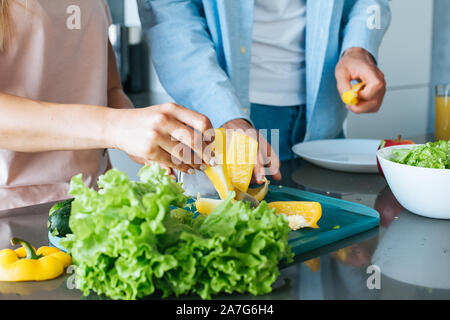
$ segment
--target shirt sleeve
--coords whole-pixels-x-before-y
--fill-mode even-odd
[[[239,118],[250,120],[241,109],[241,105],[234,88],[228,76],[219,64],[213,42],[209,33],[201,2],[184,0],[138,0],[142,25],[145,30],[150,44],[152,59],[162,85],[168,93],[176,102],[203,114],[209,117],[214,127],[218,127],[231,120]]]
[[[378,62],[378,51],[385,33],[390,23],[391,15],[388,0],[346,0],[345,4],[343,22],[343,40],[341,48],[341,56],[348,49],[354,47],[359,47],[364,49],[370,53]]]

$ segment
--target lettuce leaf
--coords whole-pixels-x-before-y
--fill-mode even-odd
[[[440,141],[436,142],[429,142],[423,145],[417,146],[410,149],[393,149],[390,160],[395,162],[412,166],[427,168],[446,169],[450,169],[450,142],[444,141]]]
[[[174,256],[178,263],[177,267],[168,270],[163,278],[157,280],[157,285],[163,292],[165,296],[195,293],[204,298],[210,298],[212,294],[237,292],[241,293],[248,292],[255,295],[269,293],[272,285],[279,275],[278,264],[281,259],[291,260],[292,256],[288,242],[288,235],[290,231],[286,217],[282,215],[277,215],[264,201],[257,209],[251,209],[249,204],[233,200],[235,194],[231,193],[226,200],[207,217],[201,215],[196,218],[190,213],[172,212],[165,224],[168,232],[162,236],[159,243],[161,250]]]
[[[177,262],[172,256],[159,252],[157,245],[157,235],[165,232],[164,219],[170,211],[169,206],[184,206],[187,198],[183,195],[181,186],[165,175],[163,170],[156,166],[144,167],[140,172],[140,182],[130,181],[126,174],[113,169],[99,178],[99,191],[87,188],[79,175],[72,178],[71,185],[69,193],[75,197],[69,222],[73,234],[67,236],[62,242],[72,255],[76,269],[77,286],[86,294],[91,290],[115,299],[133,299],[151,294],[155,291],[154,279],[163,276],[165,271],[176,266]]]
[[[126,174],[112,169],[98,179],[99,191],[87,188],[79,175],[72,178],[70,192],[74,197],[69,225],[73,232],[61,241],[72,256],[76,269],[76,285],[86,295],[92,291],[116,299],[135,299],[150,295],[160,289],[165,296],[195,293],[204,299],[221,292],[249,292],[255,295],[271,292],[271,286],[279,274],[278,264],[281,259],[291,259],[292,255],[287,242],[289,230],[287,219],[282,215],[278,216],[263,202],[257,209],[251,209],[247,204],[232,201],[233,194],[208,217],[198,216],[184,209],[187,200],[181,185],[169,177],[156,165],[141,168],[139,182],[130,181]]]

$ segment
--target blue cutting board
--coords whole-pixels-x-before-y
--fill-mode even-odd
[[[297,189],[277,186],[270,186],[269,192],[265,200],[266,202],[281,201],[315,201],[321,203],[322,209],[322,218],[318,221],[319,229],[306,228],[296,231],[292,231],[289,236],[289,243],[292,247],[293,254],[301,254],[327,245],[332,243],[379,226],[380,217],[377,211],[366,206],[359,204]]]
[[[379,225],[379,215],[377,211],[363,205],[314,193],[307,192],[302,190],[285,187],[275,186],[270,186],[268,195],[264,200],[268,202],[279,201],[315,201],[321,203],[322,209],[322,216],[318,223],[319,227],[318,229],[307,228],[296,231],[292,231],[289,236],[289,243],[292,247],[293,253],[297,255],[319,248],[340,240],[376,227]],[[59,237],[53,237],[49,232],[49,238],[51,245],[55,246],[65,251],[65,248],[61,246]],[[189,199],[188,203],[194,202],[194,199]]]

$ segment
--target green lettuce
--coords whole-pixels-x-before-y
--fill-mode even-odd
[[[216,293],[249,292],[255,295],[271,292],[271,286],[279,274],[278,265],[280,260],[293,258],[287,242],[289,230],[287,219],[283,215],[279,216],[263,202],[258,208],[252,210],[248,204],[232,201],[233,193],[208,217],[198,216],[184,209],[187,200],[181,185],[169,177],[156,165],[141,168],[139,182],[131,181],[124,173],[112,169],[98,179],[99,191],[87,188],[79,175],[74,177],[71,182],[70,194],[74,196],[69,224],[72,231],[62,242],[72,256],[75,266],[77,287],[86,295],[92,291],[116,299],[134,299],[151,295],[157,290],[161,290],[164,296],[189,294],[194,293],[205,299]]]
[[[393,149],[390,160],[395,162],[412,166],[427,168],[446,169],[450,169],[450,142],[444,141],[440,141],[436,142],[429,142],[423,145],[417,146],[410,149]]]
[[[272,285],[279,275],[278,264],[281,259],[291,260],[292,256],[288,242],[289,227],[285,216],[276,214],[265,202],[255,209],[250,209],[250,204],[233,200],[235,194],[231,193],[226,201],[214,210],[208,217],[202,216],[195,218],[193,214],[186,214],[179,210],[174,210],[165,222],[168,232],[160,237],[160,249],[174,257],[179,262],[176,267],[167,271],[163,279],[157,279],[157,287],[163,291],[164,296],[195,293],[204,298],[209,298],[212,294],[237,292],[242,293],[249,292],[255,295],[269,293]]]
[[[85,187],[80,174],[72,178],[69,193],[74,196],[69,224],[73,233],[61,241],[71,254],[75,265],[77,285],[86,295],[91,290],[115,299],[132,299],[151,294],[155,291],[154,279],[163,276],[165,271],[176,266],[177,262],[172,256],[159,252],[157,245],[157,235],[165,232],[164,221],[170,210],[169,206],[183,206],[186,202],[181,185],[176,183],[156,165],[143,168],[140,173],[140,182],[130,181],[126,174],[117,170],[111,170],[98,179],[99,192]]]

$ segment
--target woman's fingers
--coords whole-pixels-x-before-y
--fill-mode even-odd
[[[173,162],[173,158],[171,154],[159,147],[153,151],[152,156],[155,160],[156,161],[167,167],[176,169],[185,173],[193,173],[193,168],[186,164],[178,161]]]
[[[199,167],[203,162],[206,164],[210,164],[212,159],[212,154],[205,152],[207,145],[203,134],[195,131],[171,116],[165,114],[164,119],[161,119],[162,124],[159,129],[160,131],[169,135],[169,137],[173,137],[173,142],[187,146],[195,152],[196,156],[193,163]],[[173,149],[173,144],[167,144],[166,147]]]
[[[194,153],[192,152],[191,148],[184,144],[178,141],[173,140],[171,136],[167,134],[168,135],[162,135],[159,142],[160,147],[171,155],[171,159],[172,163],[180,164],[183,163],[187,165],[193,169],[201,170],[205,167],[201,159]]]
[[[171,167],[161,163],[158,163],[156,162],[160,167],[167,171],[167,174],[176,180],[176,176],[174,171]]]
[[[176,119],[180,122],[184,123],[190,127],[191,127],[202,133],[203,133],[210,129],[213,129],[212,125],[208,117],[187,108],[178,105],[173,103],[169,103],[167,104],[161,105],[161,111],[168,114]]]
[[[171,121],[165,121],[164,116],[163,117],[162,122],[165,124],[160,124],[160,129],[170,134],[174,138],[192,149],[196,153],[198,157],[197,159],[202,158],[205,164],[211,164],[214,157],[214,155],[208,152],[206,154],[204,151],[209,144],[213,143],[214,139],[214,130],[209,118],[199,113],[179,105],[172,103],[168,103],[160,106],[160,109],[165,117],[170,118]],[[201,161],[197,164],[202,165]]]
[[[169,166],[158,162],[152,161],[147,160],[143,158],[137,157],[130,155],[128,155],[130,159],[139,164],[143,165],[155,163],[159,165],[162,168],[167,171],[167,174],[173,178],[176,179],[175,173],[174,173],[173,169]]]
[[[135,162],[139,164],[144,165],[148,163],[149,162],[145,159],[144,158],[131,155],[128,155],[129,158]]]
[[[209,141],[214,136],[213,129],[209,130],[211,126],[210,121],[204,116],[179,106],[171,104],[154,106],[143,109],[137,109],[122,111],[117,111],[115,115],[117,119],[114,141],[114,148],[120,149],[131,155],[135,156],[136,161],[141,163],[146,160],[159,162],[175,168],[181,165],[181,170],[186,172],[190,169],[197,168],[201,168],[202,165],[211,163],[212,152],[204,152],[206,147],[210,147],[211,143],[208,145],[202,140]],[[161,152],[159,149],[163,150],[170,156],[164,155],[164,161],[160,160]],[[177,120],[185,116],[187,117],[182,121]],[[209,136],[205,138],[205,134],[209,131]],[[196,155],[191,155],[193,149]],[[183,153],[180,152],[186,149],[189,149]],[[169,159],[173,156],[173,161]]]

